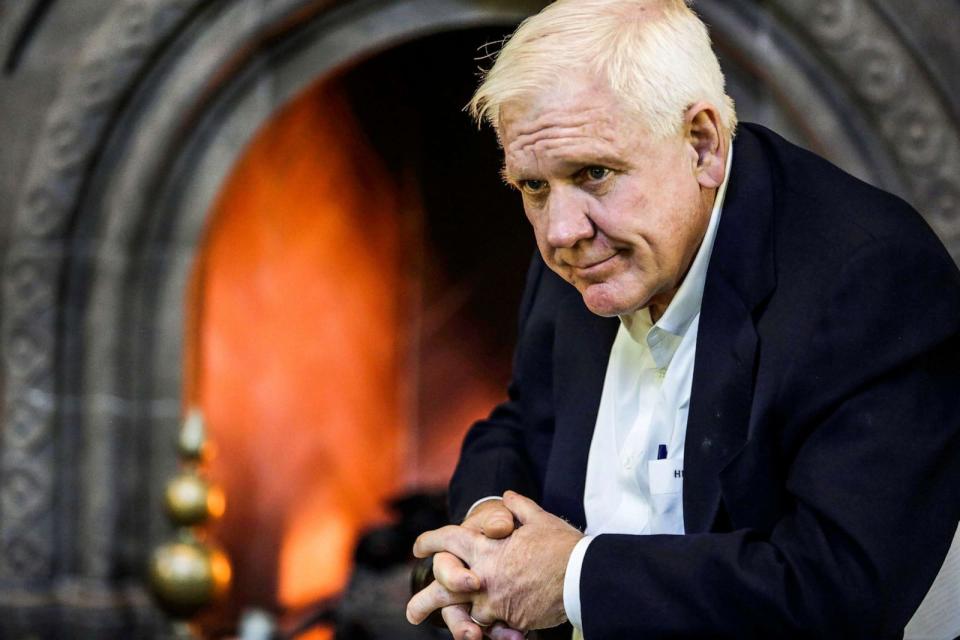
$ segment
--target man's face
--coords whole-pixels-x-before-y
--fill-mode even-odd
[[[652,304],[658,316],[673,297],[693,259],[705,233],[715,191],[701,188],[697,172],[698,153],[685,130],[665,140],[656,140],[620,106],[616,97],[605,87],[592,81],[569,82],[525,102],[505,105],[501,111],[500,136],[505,152],[505,175],[522,193],[525,211],[546,264],[580,291],[589,310],[601,316],[625,314]]]

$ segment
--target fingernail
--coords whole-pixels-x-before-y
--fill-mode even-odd
[[[472,576],[468,576],[465,580],[466,588],[474,591],[479,589],[480,587],[479,581],[476,577]]]

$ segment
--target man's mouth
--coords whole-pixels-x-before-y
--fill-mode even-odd
[[[598,274],[618,255],[618,251],[614,253],[598,260],[592,260],[584,261],[580,264],[567,263],[579,277],[589,277]]]

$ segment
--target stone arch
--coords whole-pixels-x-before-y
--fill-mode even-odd
[[[540,1],[420,0],[252,0],[205,2],[201,0],[121,0],[112,8],[79,57],[49,113],[18,202],[12,240],[5,264],[2,340],[5,387],[5,417],[0,466],[0,609],[15,608],[11,629],[53,628],[49,611],[60,611],[62,624],[121,633],[148,625],[150,604],[136,579],[148,545],[166,531],[156,506],[161,479],[174,464],[169,441],[179,420],[184,297],[188,271],[213,197],[230,165],[261,122],[312,80],[364,56],[437,31],[515,22],[544,4]],[[960,255],[960,134],[953,122],[958,109],[943,82],[879,0],[700,0],[695,4],[712,29],[735,89],[760,91],[756,100],[740,99],[748,114],[783,125],[802,141],[863,177],[901,194],[925,214],[956,257]],[[960,8],[953,8],[952,24],[960,20]]]

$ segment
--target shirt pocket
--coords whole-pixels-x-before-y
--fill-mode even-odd
[[[648,474],[652,511],[650,523],[650,534],[680,534],[684,533],[683,522],[682,497],[683,492],[683,457],[648,461]]]

